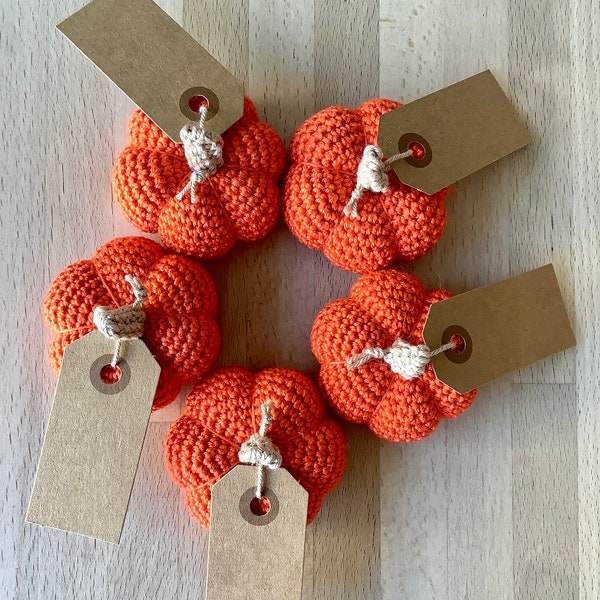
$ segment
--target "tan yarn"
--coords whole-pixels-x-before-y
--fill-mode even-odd
[[[182,141],[186,158],[192,174],[188,183],[176,196],[177,200],[182,200],[185,194],[189,191],[191,204],[196,204],[196,185],[216,173],[219,168],[223,166],[223,139],[217,134],[204,128],[208,108],[204,105],[200,110],[200,119],[198,125],[185,125],[180,132],[180,137]]]
[[[266,433],[272,422],[272,401],[267,401],[261,407],[262,418],[259,432],[251,435],[249,439],[243,443],[238,454],[239,462],[258,466],[258,474],[256,492],[256,497],[261,498],[263,494],[265,485],[265,467],[274,470],[280,467],[282,463],[282,456],[276,445],[272,442],[270,438],[266,437]]]
[[[343,212],[345,216],[353,218],[358,218],[358,203],[364,192],[364,191],[381,192],[387,192],[389,189],[389,178],[387,173],[395,161],[412,156],[413,151],[409,150],[405,152],[394,155],[385,161],[383,161],[383,151],[378,146],[372,145],[367,145],[364,150],[362,157],[357,170],[357,182],[349,201],[344,208]]]
[[[147,289],[142,284],[139,278],[126,275],[125,279],[131,286],[136,299],[133,304],[120,307],[115,309],[105,306],[97,306],[94,310],[93,321],[98,330],[108,338],[116,341],[115,351],[111,364],[112,368],[116,366],[121,356],[122,342],[142,337],[144,332],[145,313],[142,309],[144,303],[148,297]]]
[[[373,359],[381,359],[389,365],[392,372],[400,375],[406,379],[413,379],[421,376],[430,362],[432,357],[455,347],[455,342],[449,342],[432,351],[427,345],[422,344],[414,345],[399,338],[389,348],[371,347],[347,359],[346,365],[349,370],[363,365]]]

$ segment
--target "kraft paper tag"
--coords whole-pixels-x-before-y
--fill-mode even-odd
[[[531,142],[531,137],[510,102],[489,70],[403,106],[380,117],[378,143],[387,157],[407,151],[412,143],[416,142],[424,151],[422,158],[411,157],[395,161],[391,166],[401,181],[428,194],[432,194],[453,183],[485,167]]]
[[[283,468],[267,471],[265,494],[270,503],[270,511],[263,515],[255,515],[251,507],[257,483],[257,467],[238,465],[212,487],[208,572],[206,594],[207,600],[245,600],[257,598],[275,598],[279,600],[300,600],[302,592],[302,579],[308,494],[296,480]]]
[[[459,393],[463,393],[577,344],[565,308],[552,264],[534,270],[433,304],[430,309],[423,333],[425,343],[433,350],[450,341],[453,335],[460,335],[464,341],[464,349],[458,354],[450,350],[433,357],[431,361],[437,377]]]
[[[56,27],[97,66],[175,142],[180,142],[179,134],[181,127],[190,121],[197,121],[200,116],[189,107],[190,99],[196,96],[204,97],[208,102],[207,122],[213,132],[222,133],[243,115],[243,89],[239,82],[182,28],[151,0],[94,0]]]
[[[119,542],[161,368],[141,340],[126,341],[125,355],[118,364],[122,375],[117,383],[105,383],[99,374],[104,366],[110,365],[116,343],[94,330],[66,348],[26,519],[32,523],[68,531],[114,543]]]

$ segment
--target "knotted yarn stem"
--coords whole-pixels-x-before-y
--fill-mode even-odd
[[[258,433],[252,434],[248,440],[242,444],[238,454],[240,462],[254,465],[258,467],[256,492],[255,493],[256,498],[262,498],[265,487],[266,468],[274,470],[280,467],[282,463],[282,457],[277,447],[266,435],[272,421],[272,402],[269,400],[261,406],[262,419]]]
[[[109,339],[115,340],[115,350],[111,364],[112,368],[116,367],[121,357],[122,346],[125,341],[142,337],[144,331],[145,313],[142,308],[148,296],[147,288],[141,282],[139,278],[127,274],[124,279],[131,285],[136,300],[131,305],[127,305],[114,309],[103,306],[95,307],[93,321],[98,330]]]
[[[205,129],[208,107],[203,105],[199,110],[200,117],[197,125],[186,124],[180,131],[180,137],[183,144],[186,158],[191,171],[190,179],[186,185],[176,196],[177,200],[182,200],[186,193],[190,192],[190,200],[192,204],[196,204],[196,184],[203,181],[215,173],[223,164],[223,139],[214,132]]]
[[[413,379],[422,375],[426,367],[434,356],[456,347],[456,343],[451,341],[433,350],[423,344],[417,346],[398,338],[389,348],[371,347],[347,359],[346,364],[347,369],[351,370],[361,366],[373,359],[381,359],[388,364],[393,372],[400,375],[406,379]]]
[[[391,165],[396,161],[407,158],[413,155],[413,151],[410,149],[402,153],[396,154],[384,161],[383,158],[383,151],[378,146],[372,145],[367,145],[364,150],[362,157],[357,170],[357,182],[350,198],[343,211],[344,215],[351,218],[356,218],[358,215],[357,205],[365,190],[369,190],[375,192],[384,192],[388,190],[389,186],[389,179],[387,172],[391,169]]]

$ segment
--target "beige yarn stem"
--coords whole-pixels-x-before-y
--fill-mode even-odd
[[[425,345],[414,345],[399,338],[389,348],[371,347],[347,359],[346,366],[348,370],[358,368],[373,359],[380,359],[387,363],[393,372],[400,375],[406,379],[412,379],[421,376],[433,357],[448,350],[455,348],[456,344],[451,341],[433,350]]]
[[[145,314],[142,308],[149,294],[139,278],[126,275],[125,279],[131,285],[136,300],[131,305],[127,305],[114,309],[109,307],[99,306],[95,308],[93,318],[94,323],[99,331],[108,338],[115,340],[115,349],[111,363],[112,368],[116,367],[122,356],[123,345],[128,340],[142,337],[144,330]]]
[[[261,407],[262,416],[261,423],[259,430],[259,436],[264,437],[272,421],[272,415],[271,411],[272,405],[271,401],[264,403]],[[256,498],[261,498],[264,492],[266,476],[266,468],[260,461],[257,466],[257,483],[255,495]]]
[[[243,463],[252,464],[257,466],[257,482],[255,496],[261,498],[265,489],[266,473],[266,468],[272,469],[276,469],[280,467],[282,462],[282,457],[277,447],[266,435],[272,421],[272,402],[269,400],[261,406],[262,419],[258,433],[252,434],[248,440],[243,443],[238,454],[239,461]]]
[[[184,147],[185,156],[191,171],[191,176],[185,187],[176,195],[176,200],[181,200],[189,191],[191,204],[195,204],[197,200],[196,191],[196,185],[216,173],[219,168],[223,166],[223,139],[217,134],[205,129],[208,110],[208,106],[202,106],[199,110],[200,117],[196,125],[185,125],[180,132],[180,137]]]
[[[265,481],[266,483],[266,467],[261,464],[259,464],[257,468],[258,469],[257,476],[257,484],[255,493],[255,497],[259,499],[263,496],[264,490],[266,486]]]
[[[383,161],[383,151],[378,146],[372,145],[367,145],[364,150],[362,157],[357,170],[357,182],[349,200],[343,210],[344,215],[351,218],[356,218],[358,215],[358,203],[364,192],[367,190],[374,192],[386,192],[389,186],[389,179],[387,172],[391,169],[391,165],[396,161],[407,158],[413,155],[413,151],[410,149],[402,153],[398,153]]]

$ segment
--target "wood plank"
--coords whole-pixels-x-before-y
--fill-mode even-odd
[[[382,596],[384,600],[395,600],[399,598],[447,600],[448,596],[447,554],[448,540],[447,514],[448,510],[446,467],[446,427],[442,425],[435,433],[425,440],[409,444],[396,444],[381,441],[381,540]]]
[[[578,498],[577,479],[577,394],[575,385],[514,385],[511,390],[514,399],[512,436],[513,452],[513,505],[514,583],[515,597],[542,600],[555,597],[567,600],[579,598],[578,561],[578,524],[576,519]]]
[[[569,315],[573,321],[575,289],[573,285],[572,216],[575,201],[574,182],[577,160],[568,150],[573,124],[573,111],[570,86],[564,84],[571,79],[572,65],[569,47],[571,11],[570,5],[556,1],[543,4],[515,2],[509,4],[510,31],[509,60],[511,65],[510,86],[517,107],[526,120],[534,141],[531,145],[515,155],[512,163],[514,180],[511,194],[506,196],[510,206],[511,247],[510,252],[511,274],[517,274],[550,262],[554,263]],[[573,383],[575,379],[575,349],[562,353],[515,373],[514,381],[525,383]]]
[[[315,81],[315,110],[320,110],[332,105],[355,106],[378,95],[379,71],[379,1],[367,2],[359,0],[336,1],[318,0],[314,4],[314,38],[315,50],[314,59]]]
[[[381,96],[406,103],[440,89],[444,84],[443,42],[445,35],[443,19],[439,18],[439,11],[443,11],[444,3],[435,1],[409,0],[399,3],[394,0],[380,0],[379,30],[380,50],[379,88]]]
[[[8,314],[19,315],[19,325],[8,330],[2,326],[3,348],[9,351],[5,364],[13,364],[6,385],[10,399],[8,423],[10,434],[1,438],[13,443],[4,443],[2,464],[15,460],[5,480],[11,492],[6,494],[11,526],[3,536],[3,555],[7,550],[6,564],[13,567],[4,597],[43,597],[61,586],[60,556],[56,551],[61,534],[50,539],[49,534],[23,522],[54,386],[46,356],[50,336],[42,321],[40,306],[51,279],[67,262],[81,257],[80,252],[90,250],[111,232],[109,181],[93,176],[110,168],[110,105],[105,92],[110,88],[88,63],[85,74],[79,66],[80,55],[52,27],[76,9],[78,3],[62,1],[46,5],[39,12],[24,3],[3,7],[3,23],[10,21],[8,43],[16,44],[18,39],[25,40],[24,46],[17,45],[5,65],[9,70],[5,78],[12,82],[6,90],[3,107],[12,107],[3,133],[9,168],[1,183],[10,201],[2,204],[2,219],[7,255],[2,267],[5,284],[2,303]],[[96,90],[97,98],[73,90],[72,81],[77,81],[83,90]],[[70,539],[62,547],[76,548],[79,543]],[[1,576],[0,590],[7,580]]]
[[[241,82],[246,86],[247,82],[249,59],[249,0],[205,0],[201,3],[183,2],[179,0],[178,5],[181,11],[181,23],[189,33]]]
[[[329,300],[346,295],[355,276],[332,267],[323,255],[301,246],[281,224],[267,240],[244,250],[244,257],[234,252],[225,268],[220,263],[215,274],[221,282],[225,276],[227,283],[222,313],[228,317],[223,323],[225,337],[235,344],[233,354],[236,360],[255,368],[272,364],[284,365],[315,374],[317,366],[311,352],[308,338],[314,317]],[[326,48],[313,37],[313,20],[326,9],[342,15],[342,2],[316,3],[313,18],[312,3],[282,1],[270,7],[251,1],[249,90],[252,98],[261,107],[267,121],[279,131],[287,142],[299,124],[319,107],[315,105],[315,95],[326,105],[339,103],[338,94],[342,85],[351,105],[356,105],[361,100],[351,78],[347,78],[328,94],[327,74],[317,67],[346,43],[342,29],[330,35],[330,46]],[[342,529],[338,517],[348,512],[347,496],[337,491],[324,501],[323,513],[309,530],[308,551],[305,562],[306,575],[313,574],[312,587],[305,582],[304,595],[308,598],[329,598],[337,593],[347,598],[377,597],[379,587],[379,522],[378,518],[379,486],[378,442],[363,429],[352,433],[350,456],[353,472],[367,474],[363,486],[350,488],[359,506],[365,506],[364,512],[354,515],[355,529],[349,532]],[[352,533],[359,534],[365,545],[352,542]],[[373,40],[364,39],[367,48],[377,48]],[[343,11],[348,24],[351,14],[345,7]],[[377,29],[370,27],[371,36]]]
[[[362,600],[366,598],[376,600],[381,599],[380,528],[380,455],[379,441],[363,427],[348,424],[343,427],[348,441],[348,463],[342,482],[324,501],[320,514],[312,525],[312,563],[313,583],[312,596],[307,596],[306,600],[329,600],[333,599]]]
[[[447,459],[448,543],[448,599],[477,597],[510,600],[520,597],[513,594],[513,551],[511,422],[513,401],[510,380],[506,378],[481,389],[473,406],[464,414],[446,425],[448,432]]]
[[[315,102],[314,39],[314,22],[313,3],[306,0],[278,0],[269,4],[256,0],[250,0],[249,38],[248,93],[256,104],[262,117],[277,130],[287,144],[301,122],[314,113]]]
[[[313,532],[314,562],[313,599],[343,598],[361,600],[366,597],[375,600],[381,597],[380,520],[380,443],[365,427],[345,426],[348,440],[348,467],[342,483],[325,503],[325,512]],[[378,96],[379,44],[377,20],[379,12],[379,1],[367,3],[356,0],[316,0],[314,4],[314,57],[315,111],[333,105],[346,104],[353,107],[370,98]],[[323,264],[321,256],[318,262],[311,264],[306,285],[314,287],[320,299],[318,311],[328,302],[330,297],[345,297],[356,277],[327,263]]]
[[[511,413],[507,402],[509,382],[505,380],[481,389],[473,407],[454,421],[445,423],[430,438],[406,448],[387,444],[382,451],[382,577],[384,598],[449,599],[477,597],[512,598],[511,512],[510,463]],[[493,8],[475,0],[451,6],[436,0],[427,2],[383,3],[381,18],[382,59],[381,86],[386,95],[408,102],[490,67],[506,90],[507,70],[507,16],[501,4]],[[443,287],[458,293],[509,277],[510,214],[505,192],[513,187],[513,177],[509,157],[457,183],[447,202],[448,222],[444,236],[429,255],[408,266],[430,287]],[[499,512],[495,536],[489,536],[488,520]],[[477,52],[466,51],[465,43]]]
[[[597,290],[600,279],[600,246],[598,238],[600,223],[598,212],[598,192],[600,181],[597,158],[600,154],[600,137],[594,124],[600,122],[600,107],[597,102],[600,92],[600,42],[597,33],[600,22],[600,6],[591,0],[578,0],[571,4],[572,11],[571,32],[572,63],[571,88],[573,96],[574,126],[570,140],[572,147],[578,149],[578,161],[575,170],[575,203],[573,215],[573,269],[576,313],[575,330],[579,345],[577,351],[578,437],[578,474],[579,570],[580,598],[587,600],[594,598],[600,588],[600,523],[598,517],[600,510],[600,406],[598,400],[598,382],[600,378],[600,295]]]

